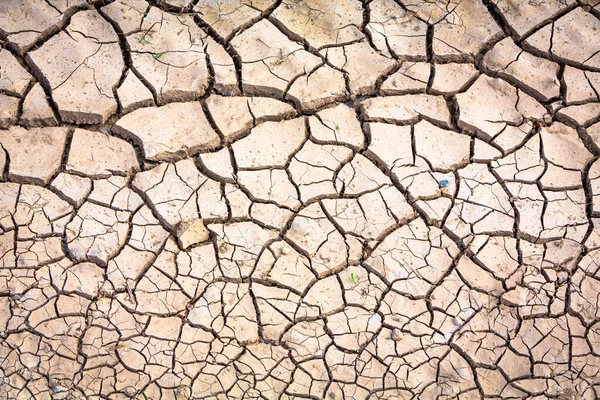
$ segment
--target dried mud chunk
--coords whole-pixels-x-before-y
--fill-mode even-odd
[[[127,177],[117,176],[113,176],[109,178],[94,181],[94,188],[88,198],[92,202],[119,210],[132,212],[137,211],[139,207],[144,203],[140,196],[129,188],[130,179]]]
[[[339,193],[350,194],[362,194],[376,190],[384,186],[391,185],[390,179],[383,173],[368,159],[360,154],[358,154],[339,171],[335,185]]]
[[[143,275],[135,286],[135,294],[137,301],[137,311],[143,313],[173,314],[184,311],[190,299],[186,293],[177,285],[176,281],[166,275],[159,269],[151,266]]]
[[[378,272],[390,284],[398,281],[399,285],[394,286],[398,291],[415,295],[422,295],[430,289],[434,283],[438,281],[451,266],[457,253],[456,245],[444,234],[438,228],[428,227],[422,220],[418,219],[388,234],[364,262],[368,266]]]
[[[81,293],[94,298],[98,293],[101,286],[104,281],[103,269],[94,264],[85,262],[83,263],[77,264],[65,270],[63,274],[64,278],[64,283],[63,290],[70,292]]]
[[[203,95],[208,85],[209,74],[204,50],[206,35],[195,23],[192,16],[188,14],[173,14],[161,11],[159,8],[153,7],[140,20],[141,27],[132,32],[127,38],[131,49],[131,57],[132,63],[139,73],[154,89],[160,103],[174,101],[189,101],[198,99]]]
[[[219,145],[220,139],[209,123],[200,104],[195,102],[187,103],[174,103],[159,107],[141,108],[123,117],[116,122],[113,128],[117,134],[130,138],[139,143],[144,151],[144,155],[148,160],[168,161],[175,160],[192,155],[200,151],[212,149]]]
[[[511,0],[499,0],[496,5],[506,19],[511,28],[515,30],[521,36],[532,30],[543,21],[551,18],[565,8],[574,4],[575,0],[552,0],[540,2],[515,2]]]
[[[152,95],[152,93],[130,69],[126,74],[125,78],[121,85],[117,89],[117,93],[120,104],[124,113],[130,110],[140,107],[147,106],[151,106],[155,104]]]
[[[463,54],[476,55],[483,47],[486,42],[502,32],[501,28],[497,24],[489,13],[481,0],[463,1],[455,1],[449,2],[436,0],[431,3],[438,7],[443,14],[443,6],[449,8],[447,12],[435,27],[433,42],[433,50],[434,54],[439,55]]]
[[[587,66],[596,67],[600,67],[600,56],[598,52],[600,48],[600,21],[591,14],[578,7],[568,13],[557,20],[553,23],[542,28],[526,40],[526,43],[531,45],[542,51],[547,52],[555,56],[573,61]]]
[[[410,122],[418,122],[422,116],[439,122],[443,124],[448,124],[450,120],[450,114],[445,101],[441,96],[435,96],[420,94],[415,95],[377,97],[366,100],[361,106],[364,107],[367,118],[392,122],[399,122],[403,123]]]
[[[326,48],[323,52],[328,61],[336,67],[347,72],[351,94],[358,95],[370,94],[374,92],[376,83],[378,79],[386,74],[394,67],[395,63],[393,59],[382,55],[374,50],[366,41],[339,47]]]
[[[343,143],[360,148],[364,145],[364,135],[361,129],[361,125],[356,116],[356,111],[345,104],[340,104],[336,106],[319,111],[315,116],[309,118],[310,131],[312,136],[319,141],[327,141],[339,143]]]
[[[569,290],[572,301],[569,305],[569,309],[573,311],[578,315],[581,316],[586,323],[594,322],[600,319],[600,309],[598,308],[596,300],[600,291],[600,280],[598,279],[597,272],[599,266],[595,257],[599,256],[600,251],[595,250],[583,257],[579,265],[583,270],[577,271],[574,275]],[[594,274],[589,276],[585,272]]]
[[[295,360],[300,361],[323,355],[327,347],[332,341],[325,330],[325,324],[321,319],[313,322],[300,322],[291,327],[283,336],[282,342],[291,348],[291,355]]]
[[[289,290],[273,286],[264,286],[253,282],[253,292],[256,297],[256,302],[258,309],[262,326],[261,336],[266,340],[279,340],[281,336],[291,325],[300,300],[300,296],[293,293]]]
[[[24,94],[25,90],[32,78],[27,72],[19,63],[15,57],[6,49],[0,49],[0,90],[19,96]],[[0,15],[3,13],[0,9]]]
[[[85,203],[78,211],[73,220],[68,224],[66,229],[67,239],[67,245],[72,255],[77,259],[83,261],[88,260],[105,265],[111,257],[117,254],[120,248],[124,245],[127,238],[129,212],[117,211],[91,203]]]
[[[496,44],[484,57],[484,66],[497,76],[503,77],[509,81],[513,79],[532,88],[541,95],[540,98],[545,101],[559,95],[560,84],[557,75],[559,71],[559,65],[543,58],[536,57],[520,49],[509,37]]]
[[[220,191],[215,191],[215,182],[200,173],[191,159],[186,159],[173,164],[164,163],[152,169],[137,174],[131,184],[138,190],[144,193],[151,206],[157,213],[162,222],[173,232],[181,221],[188,221],[197,219],[202,216],[220,215],[224,206]]]
[[[560,364],[568,362],[569,352],[569,330],[566,321],[566,317],[552,318],[542,318],[544,317],[525,320],[518,331],[517,336],[511,342],[511,347],[515,349],[517,353],[527,356],[534,362],[539,363],[553,363]]]
[[[327,65],[321,65],[315,69],[307,72],[306,74],[297,78],[286,93],[286,97],[298,104],[302,110],[307,111],[317,110],[327,105],[343,99],[348,95],[345,84],[343,73]]]
[[[41,47],[31,53],[32,59],[45,75],[51,85],[53,98],[57,103],[60,115],[64,121],[88,124],[103,123],[118,107],[112,91],[113,86],[117,84],[121,75],[123,61],[116,34],[110,25],[96,11],[81,11],[73,16],[66,30],[53,37]],[[105,68],[108,64],[112,68]]]
[[[328,194],[335,194],[336,190],[334,186],[334,175],[344,162],[348,161],[352,153],[349,149],[341,146],[322,145],[322,146],[317,145],[310,141],[307,141],[299,152],[295,154],[288,168],[294,182],[298,188],[303,201],[305,202],[315,197]]]
[[[327,211],[347,234],[352,233],[366,239],[380,239],[398,224],[413,218],[415,213],[399,191],[393,187],[386,187],[376,192],[367,193],[355,199],[325,199],[323,203]]]
[[[477,259],[495,276],[500,279],[507,279],[519,268],[517,242],[516,239],[505,237],[506,238],[491,236],[492,237],[482,236],[479,240],[474,240],[471,244]],[[486,241],[482,247],[478,248],[480,241]]]
[[[178,229],[178,240],[181,247],[185,249],[192,245],[200,243],[208,240],[210,236],[210,232],[206,228],[204,224],[202,219],[198,219],[193,221],[185,221],[179,224]]]
[[[560,123],[554,123],[552,126],[543,128],[540,134],[544,148],[544,154],[550,162],[569,169],[575,169],[582,170],[585,166],[594,156],[587,150],[576,131],[572,128]]]
[[[376,156],[385,163],[388,168],[395,169],[396,167],[415,166],[415,156],[412,149],[412,143],[413,137],[412,132],[413,128],[410,126],[400,126],[383,123],[368,123],[371,138],[369,148]],[[395,143],[397,146],[390,146],[389,143]]]
[[[126,244],[115,257],[108,261],[106,269],[106,275],[115,290],[121,291],[127,291],[127,301],[134,301],[134,298],[130,296],[131,288],[135,286],[135,281],[139,280],[142,274],[152,262],[154,258],[154,254],[146,251],[141,251]]]
[[[254,342],[258,339],[258,327],[256,323],[256,316],[249,291],[248,284],[220,283],[216,283],[209,286],[205,291],[201,298],[196,301],[188,317],[189,321],[193,324],[203,326],[209,329],[214,329],[220,336],[235,338],[241,343]]]
[[[284,0],[272,15],[288,29],[300,37],[304,38],[313,46],[317,48],[328,45],[351,42],[362,38],[362,34],[357,27],[362,20],[362,6],[357,3],[345,3],[339,4],[317,0],[304,0],[300,1],[290,0]]]
[[[344,303],[342,295],[342,291],[339,283],[335,275],[327,278],[317,281],[309,290],[305,296],[297,314],[298,318],[307,317],[319,317],[327,315],[340,310],[344,307]]]
[[[580,189],[561,192],[544,191],[544,193],[548,201],[548,205],[543,216],[543,225],[549,227],[542,232],[541,238],[558,238],[563,237],[575,240],[582,240],[589,224],[589,221],[586,216],[585,205],[586,201],[584,191]]]
[[[193,11],[199,11],[202,15],[203,20],[214,29],[223,37],[227,37],[247,24],[259,18],[261,13],[265,11],[272,3],[268,0],[262,0],[258,1],[252,0],[232,0],[224,2],[216,0],[209,0],[196,3]]]
[[[471,286],[481,291],[495,295],[500,295],[504,290],[500,281],[497,279],[490,273],[482,268],[466,257],[462,257],[458,263],[457,270],[464,281]]]
[[[563,108],[558,111],[556,114],[570,121],[573,121],[579,125],[588,126],[592,124],[597,121],[597,117],[600,113],[600,104],[596,103],[587,103],[589,104],[578,105],[574,105]]]
[[[349,257],[348,246],[345,238],[338,232],[333,224],[327,219],[326,215],[318,205],[314,204],[306,208],[295,217],[290,228],[285,237],[293,242],[305,252],[311,259],[311,268],[319,277],[323,277],[333,271],[338,271],[347,265]]]
[[[266,120],[272,119],[279,119],[284,117],[293,115],[295,110],[289,105],[277,100],[265,97],[232,97],[226,96],[212,95],[206,99],[206,104],[216,125],[228,142],[236,140],[248,130]]]
[[[10,96],[0,93],[0,128],[5,129],[12,125],[17,121],[18,109],[19,98],[17,97]]]
[[[19,238],[26,239],[31,239],[35,237],[44,238],[54,234],[61,234],[64,227],[65,217],[71,214],[73,209],[69,204],[47,189],[38,186],[28,185],[22,185],[20,189],[16,211],[13,215],[13,220],[20,228],[18,232]]]
[[[141,27],[143,18],[147,8],[147,3],[143,0],[117,0],[102,7],[102,11],[118,24],[121,29],[126,33],[133,31]]]
[[[139,171],[139,166],[134,148],[128,143],[122,140],[99,132],[95,132],[82,129],[75,129],[70,148],[67,162],[65,168],[67,172],[72,172],[84,175],[93,178],[107,178],[115,174],[127,175]]]
[[[296,209],[299,205],[300,200],[296,188],[291,182],[287,173],[281,169],[277,169],[269,170],[268,169],[255,171],[242,171],[238,172],[238,177],[239,185],[244,188],[255,198],[260,201],[265,201],[281,207],[285,207],[291,209]]]
[[[342,311],[327,318],[327,326],[333,336],[334,343],[343,349],[354,351],[359,350],[361,346],[368,342],[381,327],[382,319],[381,315],[376,313],[372,313],[357,307],[348,306]]]
[[[46,128],[25,130],[19,127],[12,127],[7,131],[0,131],[0,145],[8,154],[10,158],[8,177],[15,182],[28,183],[47,184],[53,176],[59,169],[68,131],[64,128]]]
[[[233,169],[231,154],[227,147],[216,152],[210,153],[202,153],[196,161],[213,174],[217,175],[219,179],[234,181],[234,167]]]
[[[370,15],[370,19],[367,28],[377,49],[387,55],[389,55],[390,49],[397,55],[408,56],[426,56],[426,38],[427,24],[407,11],[397,3],[392,0],[376,0],[369,3]]]
[[[284,242],[275,242],[268,247],[268,251],[263,252],[257,262],[253,277],[277,283],[279,286],[284,287],[295,293],[300,293],[305,292],[308,287],[316,281],[314,274],[310,269],[310,262],[308,258],[294,249],[288,244]]]
[[[535,135],[519,149],[513,153],[492,163],[492,166],[502,179],[514,181],[527,182],[533,183],[544,173],[544,162],[540,154],[540,150],[541,142],[540,135]]]
[[[469,161],[471,138],[465,135],[459,134],[449,130],[444,130],[433,125],[426,121],[422,121],[415,126],[414,131],[416,146],[416,153],[428,161],[434,170],[449,170],[458,168],[465,165]]]
[[[232,147],[239,168],[249,168],[284,167],[293,152],[297,151],[301,145],[305,140],[306,135],[304,122],[304,118],[293,119],[293,120],[278,122],[266,122],[252,129],[250,135],[234,143]]]
[[[298,369],[294,371],[292,382],[288,389],[293,394],[322,398],[328,384],[328,372],[322,360],[310,360],[300,364]]]
[[[210,230],[214,232],[219,253],[218,254],[219,262],[224,275],[233,278],[245,277],[249,276],[252,271],[259,256],[263,251],[263,246],[268,242],[276,238],[276,232],[268,230],[252,222],[239,222],[239,223],[223,225],[209,225]]]
[[[432,68],[428,63],[420,62],[404,62],[397,71],[388,78],[386,80],[381,87],[381,93],[385,95],[399,95],[416,91],[422,91],[426,90],[431,72]]]
[[[25,45],[33,42],[44,29],[57,22],[61,16],[61,12],[51,5],[42,1],[16,0],[8,0],[0,4],[0,26],[7,32],[9,40],[21,45]]]
[[[39,83],[36,83],[26,96],[23,103],[23,111],[21,115],[20,121],[25,127],[34,126],[40,126],[53,125],[57,124],[57,121],[53,111],[48,102],[48,100],[42,88]]]
[[[480,76],[467,92],[458,94],[457,98],[460,109],[460,115],[459,126],[466,128],[475,128],[491,138],[495,137],[506,129],[508,125],[517,126],[523,123],[524,117],[533,117],[541,120],[545,110],[535,102],[532,109],[527,108],[523,102],[529,97],[501,79],[484,76]]]
[[[504,190],[502,186],[497,180],[487,169],[485,165],[471,164],[458,171],[462,180],[460,188],[456,196],[456,200],[445,225],[460,237],[465,238],[473,233],[506,232],[512,232],[514,221],[514,211],[510,203],[508,194]]]
[[[291,80],[298,75],[306,71],[311,70],[322,63],[321,59],[304,50],[302,46],[290,40],[271,23],[267,20],[262,20],[232,39],[231,44],[239,54],[242,60],[244,73],[242,77],[245,90],[250,92],[282,94]]]
[[[597,93],[600,88],[600,73],[596,72],[585,71],[568,66],[566,66],[564,72],[564,79],[566,87],[566,96],[567,104],[570,104],[574,102],[582,102],[595,101],[599,100]]]
[[[466,84],[478,76],[478,70],[471,64],[461,64],[449,63],[447,64],[435,64],[435,74],[432,85],[432,89],[442,92],[451,93],[461,90]]]
[[[7,232],[3,232],[0,236],[0,266],[7,268],[13,268],[16,264],[16,257],[14,244],[15,240],[15,233],[11,231]]]
[[[77,206],[80,206],[92,189],[91,179],[68,174],[64,173],[60,173],[51,183],[51,187],[58,191],[65,198]]]

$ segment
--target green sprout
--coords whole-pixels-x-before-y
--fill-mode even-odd
[[[143,43],[150,44],[150,43],[145,37],[141,37],[139,41]]]
[[[163,51],[165,52],[158,53],[153,55],[152,57],[156,60],[167,53],[169,52],[167,51]]]
[[[358,280],[358,275],[356,275],[353,271],[350,276],[350,277],[352,281],[352,282],[356,283]]]

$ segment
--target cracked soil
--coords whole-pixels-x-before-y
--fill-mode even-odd
[[[330,400],[395,399],[600,399],[600,0],[0,0],[0,400],[17,399],[326,399]]]

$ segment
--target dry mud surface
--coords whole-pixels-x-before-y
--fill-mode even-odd
[[[0,17],[0,399],[599,399],[600,395],[600,0],[1,0]]]

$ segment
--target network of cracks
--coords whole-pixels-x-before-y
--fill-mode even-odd
[[[600,0],[3,0],[0,11],[0,399],[564,399],[600,398]]]

